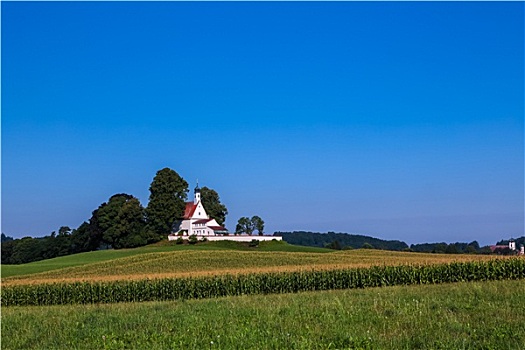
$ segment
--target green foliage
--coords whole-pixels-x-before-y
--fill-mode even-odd
[[[264,233],[264,221],[258,216],[253,216],[251,219],[251,223],[253,228],[258,231],[258,235],[262,236]]]
[[[253,233],[253,227],[250,219],[246,217],[241,217],[238,221],[237,226],[236,224],[235,234],[242,234],[244,233],[250,235]]]
[[[188,189],[188,184],[178,173],[169,168],[165,168],[157,172],[150,186],[150,193],[149,202],[146,210],[146,214],[149,230],[160,238],[167,236],[171,231],[174,222],[182,217],[184,212]]]
[[[208,215],[212,218],[216,220],[219,225],[223,225],[226,219],[226,215],[229,213],[225,205],[220,202],[219,194],[214,190],[207,187],[201,187],[201,199],[202,203],[205,208]]]
[[[260,273],[241,275],[228,275],[194,278],[180,278],[130,281],[58,283],[47,284],[3,286],[1,293],[1,307],[32,305],[84,304],[101,303],[157,301],[183,299],[195,299],[252,294],[293,293],[305,291],[378,287],[415,284],[426,284],[509,279],[525,279],[525,260],[517,258],[492,260],[484,262],[471,262],[416,266],[401,265],[397,266],[376,266],[369,268],[359,268],[340,270],[306,271],[274,273]]]
[[[189,244],[196,244],[198,243],[198,239],[196,235],[194,234],[192,235],[190,235],[188,240]]]
[[[184,241],[183,237],[179,236],[175,242],[175,243],[179,245],[184,243]]]
[[[24,237],[23,239],[7,242],[2,245],[2,263],[5,259],[9,258],[8,263],[17,264],[25,263],[27,262],[41,260],[43,259],[43,255],[44,247],[45,242],[41,239],[37,239],[30,237]],[[8,246],[8,249],[3,249]]]
[[[13,237],[7,236],[3,233],[1,233],[1,237],[0,241],[1,243],[9,241],[12,241],[13,239]]]
[[[374,246],[369,243],[368,244],[367,242],[363,244],[362,248],[365,249],[374,249]]]
[[[322,233],[299,231],[292,232],[275,232],[274,236],[282,236],[285,241],[291,244],[318,247],[324,247],[337,240],[341,246],[361,247],[366,243],[373,245],[377,249],[399,251],[401,251],[409,246],[405,243],[397,240],[384,240],[367,236],[342,233],[333,233],[335,232]]]
[[[525,236],[521,236],[521,237],[514,239],[515,243],[516,243],[516,247],[519,248],[520,245],[525,245]],[[501,240],[497,242],[496,245],[507,245],[509,244],[509,240]]]
[[[458,254],[467,253],[472,254],[476,253],[481,254],[486,253],[487,247],[480,248],[478,241],[474,241],[469,243],[463,243],[459,242],[453,243],[448,244],[444,242],[436,243],[432,243],[412,244],[410,247],[412,251],[419,252],[445,253],[452,254]]]
[[[258,216],[253,216],[251,219],[247,217],[241,217],[238,221],[236,227],[235,234],[242,234],[244,233],[248,235],[252,235],[255,230],[257,230],[259,235],[263,235],[264,227],[264,221]]]
[[[338,240],[336,240],[326,245],[325,247],[329,249],[340,250],[344,249],[343,248],[341,245]]]
[[[98,225],[102,233],[102,240],[115,249],[137,247],[148,243],[145,234],[145,228],[144,209],[136,197],[126,194],[118,194],[111,197],[108,202],[101,205],[98,210]]]

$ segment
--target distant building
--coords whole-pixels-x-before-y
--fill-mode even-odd
[[[520,244],[520,249],[519,254],[520,256],[524,256],[525,254],[525,248],[523,244],[521,246]]]
[[[198,183],[194,190],[194,201],[185,203],[186,205],[183,218],[175,223],[173,227],[172,234],[179,236],[189,236],[193,235],[202,236],[208,236],[223,235],[228,233],[226,228],[218,224],[216,220],[208,216],[204,207],[201,201],[201,192]]]
[[[515,251],[516,249],[516,244],[514,240],[515,239],[510,239],[508,244],[506,245],[492,245],[490,246],[491,252],[495,252],[497,250],[501,250],[508,249],[512,251]]]
[[[266,236],[230,235],[226,228],[218,224],[216,220],[210,217],[207,213],[201,201],[201,192],[198,183],[194,190],[194,201],[184,203],[186,204],[183,218],[175,222],[173,226],[172,233],[168,235],[168,241],[176,240],[180,237],[186,239],[193,235],[200,237],[204,237],[210,241],[222,241],[224,240],[242,242],[249,242],[253,240],[262,241],[269,241],[274,240],[281,241],[283,237],[277,236]]]

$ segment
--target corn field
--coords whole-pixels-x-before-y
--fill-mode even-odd
[[[403,252],[388,252],[377,250],[357,249],[359,250],[340,251],[322,254],[318,253],[291,252],[279,251],[272,252],[258,251],[211,250],[207,251],[175,251],[148,253],[106,261],[94,262],[84,265],[61,268],[39,273],[16,275],[8,277],[2,277],[2,286],[21,284],[69,283],[78,282],[99,282],[121,280],[135,280],[196,277],[261,273],[294,272],[305,270],[343,270],[357,268],[367,268],[372,266],[395,265],[418,265],[441,264],[453,262],[483,261],[504,258],[499,256],[466,254],[457,255],[409,253]]]
[[[4,286],[1,291],[1,306],[7,306],[81,304],[156,301],[209,298],[216,297],[256,294],[285,293],[294,293],[304,291],[312,291],[376,287],[400,285],[446,283],[465,281],[481,281],[525,278],[525,259],[515,258],[478,262],[456,262],[447,264],[423,265],[376,266],[364,268],[316,271],[305,271],[213,276],[194,278],[180,278],[148,279],[132,281],[86,282]]]

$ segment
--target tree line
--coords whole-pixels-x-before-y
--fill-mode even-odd
[[[371,248],[387,250],[393,250],[400,251],[409,247],[405,242],[403,242],[396,240],[384,240],[367,236],[351,234],[330,232],[325,233],[298,231],[292,232],[275,232],[274,236],[282,236],[285,241],[290,244],[329,248],[338,250],[342,249],[365,248]]]
[[[477,241],[466,243],[461,242],[451,243],[439,242],[441,243],[432,243],[412,244],[409,246],[404,242],[396,240],[384,240],[367,236],[332,232],[325,233],[298,231],[292,232],[275,232],[274,236],[282,236],[287,243],[299,245],[322,247],[338,250],[359,248],[388,250],[430,253],[457,254],[497,254],[508,255],[517,253],[511,252],[508,248],[492,252],[489,246],[485,246],[481,247]],[[525,236],[515,240],[517,248],[521,244],[525,244]],[[503,240],[497,243],[499,245],[508,245],[508,240]]]
[[[122,193],[113,195],[92,212],[91,217],[75,229],[65,226],[47,236],[37,238],[27,237],[20,239],[13,239],[2,233],[2,249],[1,260],[2,264],[18,264],[77,253],[103,249],[133,248],[157,242],[165,238],[171,231],[174,222],[183,216],[185,205],[188,195],[188,183],[175,171],[167,167],[157,172],[149,188],[150,193],[148,205],[144,208],[138,199],[130,194]],[[201,200],[209,215],[221,225],[225,222],[228,211],[225,205],[220,202],[220,197],[216,191],[207,187],[201,187]]]

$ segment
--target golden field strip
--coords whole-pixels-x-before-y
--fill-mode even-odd
[[[2,286],[66,282],[132,280],[207,276],[230,274],[246,274],[272,272],[339,269],[389,265],[419,265],[438,264],[454,262],[483,261],[502,258],[497,256],[477,255],[468,255],[432,254],[358,249],[326,253],[267,251],[203,250],[198,251],[178,250],[163,252],[148,253],[78,266],[59,269],[40,273],[2,278]]]

